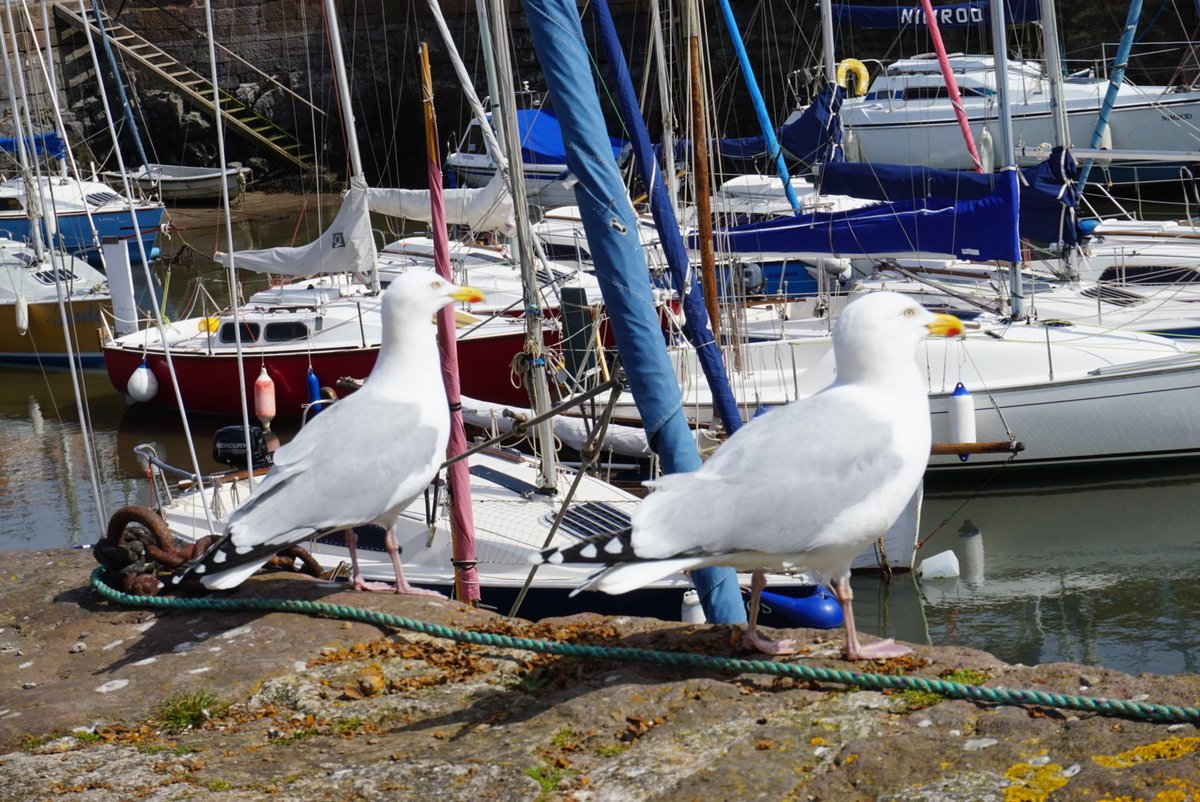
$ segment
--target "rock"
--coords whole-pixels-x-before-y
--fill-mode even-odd
[[[77,642],[72,644],[68,650],[69,653],[74,654],[78,654],[86,652],[87,648],[86,644],[82,642]]]
[[[85,584],[94,560],[84,552],[0,553],[0,574],[29,578],[0,584],[0,611],[23,624],[22,645],[37,658],[37,683],[0,685],[0,800],[34,802],[53,789],[99,801],[184,796],[199,802],[238,800],[418,798],[433,788],[444,802],[550,798],[608,800],[714,799],[979,800],[1014,798],[1165,798],[1195,755],[1191,725],[1177,728],[1063,710],[927,699],[918,712],[904,708],[904,696],[824,681],[774,682],[772,676],[596,659],[564,658],[456,642],[339,620],[269,612],[164,612],[151,616],[103,601]],[[537,624],[414,597],[348,593],[288,574],[255,577],[221,599],[307,599],[370,609],[447,626],[464,626],[507,635],[726,657],[747,656],[729,645],[729,627],[688,626],[647,619],[583,616]],[[1072,694],[1089,667],[1075,665],[1017,668],[981,652],[918,645],[906,664],[848,664],[837,658],[805,658],[798,665],[841,672],[896,672],[936,679],[948,666],[988,670],[989,686]],[[1127,676],[1105,671],[1105,687],[1130,689],[1157,703],[1191,706],[1200,695],[1200,676]],[[68,654],[80,631],[102,632],[101,641],[118,645]],[[210,713],[172,727],[164,710],[185,712],[198,706]],[[823,635],[802,628],[786,634],[810,645]],[[54,566],[30,568],[49,554],[59,559]],[[200,643],[199,648],[176,652],[181,642]]]

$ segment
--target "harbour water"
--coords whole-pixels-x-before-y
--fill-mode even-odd
[[[1195,516],[1200,489],[1200,468],[1195,473],[1078,475],[1067,472],[1051,481],[1003,474],[977,485],[930,491],[925,498],[919,559],[950,549],[957,554],[961,572],[956,579],[921,580],[904,573],[886,582],[872,576],[855,577],[856,610],[862,630],[915,642],[967,646],[992,652],[1005,661],[1028,664],[1071,661],[1131,672],[1179,673],[1200,670],[1200,640],[1193,623],[1200,615],[1200,543]],[[101,370],[83,373],[81,390],[95,443],[99,486],[93,491],[71,376],[64,371],[0,369],[0,550],[74,547],[97,541],[110,513],[123,504],[149,502],[148,488],[132,449],[139,443],[154,442],[159,455],[178,464],[187,464],[187,448],[177,414],[126,405]],[[199,276],[216,296],[218,270],[204,257],[217,239],[215,212],[193,210],[175,221],[184,228],[163,249],[173,264],[169,294],[173,305],[185,310]],[[298,225],[301,200],[252,198],[235,230],[237,248],[307,240],[329,214],[328,198]],[[191,423],[202,470],[212,470],[211,435],[219,425],[236,421],[194,419]]]

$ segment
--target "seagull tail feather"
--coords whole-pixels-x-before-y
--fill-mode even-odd
[[[585,538],[566,548],[551,548],[532,553],[528,561],[533,564],[544,564],[577,563],[610,565],[640,559],[631,542],[632,529],[627,527],[620,530],[598,534]]]

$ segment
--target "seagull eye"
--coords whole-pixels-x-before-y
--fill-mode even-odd
[[[904,316],[910,318],[915,315],[915,310],[912,308],[908,308],[903,312]]]
[[[431,284],[431,288],[436,290],[441,288],[442,286],[442,282],[434,280]]]

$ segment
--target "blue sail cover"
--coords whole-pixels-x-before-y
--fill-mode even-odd
[[[59,159],[64,158],[66,151],[65,144],[61,137],[56,132],[47,132],[24,137],[26,147],[41,155]],[[12,153],[19,153],[18,139],[14,138],[0,138],[0,150]]]
[[[956,200],[939,197],[925,197],[887,202],[848,211],[817,213],[777,219],[720,230],[713,236],[719,247],[731,252],[795,254],[826,254],[838,256],[871,256],[908,253],[942,254],[970,260],[1020,262],[1020,246],[1017,228],[1018,196],[1016,170],[1008,170],[997,174],[995,186],[981,199]]]
[[[980,200],[993,193],[1001,174],[982,174],[952,170],[941,170],[922,166],[839,162],[821,166],[819,186],[822,193],[847,195],[852,197],[892,202],[931,197],[964,200]],[[1060,147],[1053,150],[1050,157],[1043,163],[1022,169],[1020,188],[1019,232],[1021,237],[1040,242],[1060,242],[1070,245],[1078,241],[1074,210],[1077,206],[1077,193],[1075,188],[1076,164],[1070,152]]]
[[[517,121],[522,147],[522,160],[524,164],[563,164],[567,161],[562,129],[556,113],[550,107],[517,110]],[[619,161],[629,143],[619,138],[607,137],[613,158]]]
[[[648,190],[651,209],[674,287],[679,288],[685,315],[684,334],[695,348],[713,397],[714,405],[730,435],[741,427],[742,421],[726,373],[723,357],[710,329],[702,292],[689,268],[689,259],[677,219],[638,104],[635,90],[606,0],[595,0],[594,7],[602,46],[611,75],[617,103],[626,131],[632,136],[633,155],[640,175]]]
[[[779,128],[776,135],[784,151],[792,158],[810,164],[843,159],[840,114],[843,92],[839,86],[834,85],[822,89],[814,100],[797,119]],[[708,149],[724,158],[736,160],[752,160],[772,155],[764,135],[746,137],[711,139]],[[675,156],[676,160],[691,159],[691,139],[677,139],[675,143]],[[661,158],[661,143],[654,146],[655,156]]]
[[[843,89],[835,84],[827,84],[820,91],[800,117],[781,129],[780,139],[784,150],[793,158],[810,165],[844,160],[842,148],[842,131],[840,113],[843,97]]]
[[[912,28],[928,28],[924,8],[919,4],[907,6],[870,6],[834,3],[831,8],[834,24],[856,28],[896,30]],[[990,25],[990,0],[973,0],[969,2],[933,7],[939,29]],[[1010,24],[1022,24],[1035,22],[1040,19],[1038,0],[1008,0],[1005,5],[1005,19]]]
[[[683,409],[681,392],[664,341],[652,292],[645,255],[639,238],[636,217],[607,140],[600,102],[592,76],[592,60],[586,46],[575,0],[524,0],[524,7],[535,51],[566,133],[566,165],[576,178],[575,193],[600,287],[633,396],[650,443],[667,474],[698,469],[702,461]],[[710,593],[722,592],[736,601],[719,613],[724,623],[744,622],[745,615],[735,577],[731,584],[718,576]],[[733,575],[730,569],[710,569]]]

